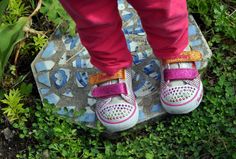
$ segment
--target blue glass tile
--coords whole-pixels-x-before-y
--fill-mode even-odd
[[[201,67],[201,63],[203,62],[199,61],[196,61],[195,64],[197,69],[200,69]]]
[[[64,92],[63,95],[69,97],[74,97],[74,95],[73,95],[71,90],[70,89],[66,90],[65,94]]]
[[[74,115],[75,106],[66,106],[67,112],[67,116],[71,117],[75,116]]]
[[[88,73],[86,72],[77,72],[76,75],[76,83],[78,87],[86,87],[88,84]]]
[[[75,48],[78,44],[80,41],[79,37],[77,36],[72,37],[72,36],[67,35],[66,37],[65,35],[64,43],[66,47],[67,50],[71,50]]]
[[[51,85],[49,77],[49,72],[44,72],[39,75],[38,76],[37,80],[38,78],[38,82],[39,82],[49,87],[51,87]]]
[[[63,116],[67,115],[68,112],[64,109],[66,108],[61,108],[56,112],[60,115],[64,115]]]
[[[151,107],[151,112],[161,112],[162,109],[160,105],[158,104],[154,105]]]
[[[138,46],[137,42],[131,41],[132,40],[128,40],[126,41],[129,51],[131,52],[135,52],[137,50]]]
[[[145,119],[145,112],[144,114],[143,110],[139,110],[139,120],[141,121]]]
[[[55,33],[55,37],[58,38],[59,38],[63,35],[62,34],[60,30],[61,29],[57,29]]]
[[[160,72],[156,72],[159,70],[159,66],[157,62],[155,61],[157,60],[151,60],[149,64],[144,67],[144,73],[153,78],[157,80],[160,80],[161,77]]]
[[[134,55],[133,56],[133,63],[136,65],[142,63],[148,56],[149,55],[145,52],[141,53],[138,53]]]
[[[41,62],[37,62],[35,65],[35,68],[37,72],[45,71],[49,71],[50,70],[54,67],[55,63],[52,61],[39,61]]]
[[[59,96],[58,96],[54,93],[53,93],[49,95],[44,97],[44,99],[49,100],[47,101],[51,104],[55,104],[55,105],[59,102],[60,98]]]
[[[192,47],[201,45],[202,44],[202,40],[201,39],[197,39],[199,40],[190,41],[190,44]]]
[[[55,54],[56,53],[56,49],[57,49],[54,43],[55,42],[49,42],[47,47],[46,48],[43,52],[42,54],[42,58],[48,58]]]
[[[40,88],[39,90],[42,95],[43,93],[43,95],[48,93],[49,91],[49,89],[47,88]]]
[[[91,122],[89,123],[95,122],[96,118],[96,117],[95,113],[85,113],[81,116],[79,116],[77,120],[81,122]]]
[[[93,66],[90,61],[90,59],[82,59],[79,57],[77,57],[76,61],[73,62],[73,67],[82,68],[93,68]]]
[[[125,8],[125,6],[123,0],[118,0],[118,9],[120,10],[124,10]]]
[[[61,65],[65,65],[66,64],[67,56],[66,58],[66,53],[64,53],[60,58],[58,64]]]
[[[189,36],[197,35],[197,30],[196,26],[192,25],[190,25],[188,29],[188,32]]]
[[[70,70],[66,69],[60,69],[58,70],[51,75],[51,79],[55,85],[56,88],[59,89],[65,86],[69,79],[70,74]]]
[[[127,21],[131,19],[133,15],[133,13],[125,11],[125,12],[122,13],[122,20]]]

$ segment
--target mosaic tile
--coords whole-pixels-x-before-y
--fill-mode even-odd
[[[201,45],[202,43],[203,42],[199,39],[197,40],[191,41],[190,44],[192,47]]]
[[[60,58],[58,64],[61,65],[65,65],[67,60],[66,53],[64,53]]]
[[[156,89],[155,87],[151,82],[144,79],[140,80],[139,81],[139,85],[135,88],[133,88],[134,92],[134,94],[138,97],[143,97],[148,95],[155,91]],[[140,77],[140,75],[139,75],[135,77]]]
[[[196,26],[192,25],[190,25],[188,29],[189,36],[193,36],[197,34],[197,30]]]
[[[49,101],[48,102],[51,104],[55,104],[55,105],[59,102],[60,98],[59,96],[54,93],[51,94],[46,96],[43,98]]]
[[[47,61],[40,61],[35,64],[35,68],[37,72],[45,71],[49,71],[50,70],[54,67],[55,64],[56,63],[50,60]]]
[[[83,115],[78,117],[77,120],[81,122],[91,122],[89,123],[94,122],[95,122],[96,118],[96,116],[95,112],[94,112],[88,107],[86,107],[86,111]]]
[[[62,68],[54,72],[53,73],[51,76],[51,80],[52,80],[56,88],[59,89],[65,86],[68,81],[70,77],[70,70],[68,69],[62,69]]]
[[[74,111],[76,108],[76,106],[68,106],[64,107],[67,109],[67,114],[66,115],[70,117],[73,117],[74,115]]]
[[[49,72],[44,72],[40,74],[39,74],[37,79],[38,81],[39,82],[49,87],[51,87],[51,84],[49,76]]]
[[[42,58],[48,58],[52,56],[57,52],[57,48],[54,42],[49,42],[47,47],[46,48],[43,52],[42,54]]]
[[[137,51],[138,43],[134,41],[127,40],[127,45],[130,52],[134,52]]]
[[[139,110],[139,119],[137,120],[141,121],[145,120],[145,112],[144,114],[143,110]]]
[[[80,68],[93,68],[93,66],[90,61],[90,59],[82,59],[79,57],[78,56],[76,60],[72,62],[73,67]]]
[[[133,17],[133,13],[131,12],[125,11],[124,10],[121,14],[123,21],[125,22],[129,20]]]
[[[80,40],[78,36],[74,36],[74,37],[67,35],[68,36],[63,36],[62,40],[65,46],[66,50],[72,50],[76,48],[80,42]]]
[[[157,80],[160,80],[161,75],[160,74],[159,69],[160,71],[159,62],[158,64],[157,60],[151,60],[149,64],[144,67],[144,73],[148,75],[148,76]]]
[[[161,112],[162,109],[160,104],[156,104],[151,107],[151,112]]]
[[[125,6],[123,2],[119,1],[118,2],[118,9],[121,11],[125,9]]]
[[[69,97],[74,97],[73,93],[72,93],[71,89],[68,89],[68,91],[67,89],[65,93],[63,93],[64,96]]]
[[[78,87],[86,87],[88,84],[88,73],[86,72],[77,72],[76,75],[76,83]]]
[[[39,89],[40,93],[44,95],[48,93],[50,89],[48,88],[41,88]]]

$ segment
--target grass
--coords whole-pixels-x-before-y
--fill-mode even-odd
[[[33,159],[42,158],[51,158],[49,159],[62,158],[70,159],[77,158],[130,158],[148,158],[146,159],[159,158],[231,158],[236,159],[236,125],[235,110],[236,100],[235,96],[236,62],[236,12],[236,2],[228,0],[213,0],[209,1],[201,0],[188,0],[189,10],[194,16],[197,21],[213,52],[213,56],[203,77],[204,91],[204,98],[202,104],[198,109],[187,115],[181,115],[169,116],[164,120],[156,122],[150,125],[146,125],[142,130],[130,133],[126,132],[121,134],[122,137],[112,140],[105,138],[102,134],[103,128],[99,126],[97,130],[93,130],[81,125],[75,125],[68,119],[63,118],[54,114],[55,110],[53,106],[47,104],[43,107],[39,100],[35,84],[32,89],[30,83],[34,83],[32,74],[27,75],[30,70],[25,64],[30,64],[40,48],[52,31],[45,34],[45,36],[31,35],[25,41],[26,44],[21,48],[18,63],[14,64],[12,55],[8,66],[15,66],[15,69],[9,69],[5,74],[1,83],[0,100],[3,94],[8,94],[10,89],[15,88],[19,88],[23,96],[20,101],[24,103],[23,108],[28,109],[25,113],[21,114],[21,118],[27,119],[23,121],[19,119],[12,122],[3,114],[3,108],[8,107],[0,103],[0,129],[10,128],[14,132],[14,138],[8,141],[0,139],[1,144],[12,147],[16,153],[14,153],[16,157]],[[46,31],[55,29],[52,24],[56,24],[52,19],[48,20],[47,16],[54,13],[48,13],[47,9],[43,8],[43,12],[35,16],[33,20],[33,28],[39,30],[42,28]],[[27,6],[27,11],[22,10],[22,14],[27,14],[32,7],[36,4],[32,0],[23,4]],[[21,15],[15,13],[6,18],[7,21],[14,22],[15,20],[10,18]],[[0,154],[4,152],[5,157],[13,152],[0,150]],[[54,1],[46,0],[45,8],[50,2],[55,3]]]

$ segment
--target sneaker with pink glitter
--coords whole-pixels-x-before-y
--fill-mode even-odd
[[[97,98],[96,109],[95,109],[97,117],[100,121],[107,129],[108,131],[113,132],[123,131],[132,127],[137,123],[138,119],[138,108],[135,96],[132,89],[132,84],[131,69],[122,69],[112,76],[109,76],[103,73],[99,73],[90,77],[90,83],[93,85],[92,90],[92,95]]]
[[[162,105],[167,112],[173,114],[184,114],[188,113],[192,111],[198,107],[202,99],[203,93],[203,86],[197,69],[196,68],[194,61],[199,61],[202,57],[200,52],[196,51],[184,51],[180,56],[174,59],[169,59],[162,62],[162,74],[161,89],[161,93],[160,98]]]

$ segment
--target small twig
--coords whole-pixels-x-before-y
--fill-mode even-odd
[[[34,29],[30,28],[26,26],[25,28],[24,26],[24,31],[28,33],[30,33],[39,35],[43,35],[47,34],[43,31],[38,31]]]
[[[37,13],[40,9],[42,4],[42,0],[39,0],[36,8],[33,12],[29,17],[30,19],[37,14]]]
[[[79,45],[78,48],[79,51],[67,60],[65,63],[67,63],[76,57],[79,53],[80,51],[81,53],[84,49],[82,45]]]
[[[230,15],[229,13],[230,18],[235,12],[236,14],[236,10],[234,10]]]
[[[14,65],[18,64],[17,63],[17,62],[19,55],[21,47],[23,47],[25,45],[25,41],[23,40],[18,43],[15,57],[14,61]],[[16,73],[17,75],[17,72]]]

